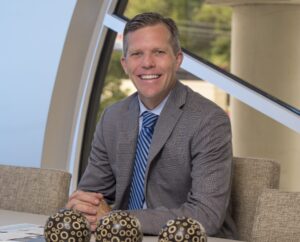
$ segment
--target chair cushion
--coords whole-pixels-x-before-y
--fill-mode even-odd
[[[300,242],[300,192],[285,192],[277,190],[268,189],[263,192],[259,198],[255,216],[252,234],[252,242],[265,242],[269,241],[276,242]]]

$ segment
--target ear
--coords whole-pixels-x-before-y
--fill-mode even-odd
[[[125,73],[128,74],[127,69],[126,57],[122,56],[120,60],[120,62],[122,66]]]
[[[176,65],[177,71],[179,69],[182,63],[183,59],[183,52],[180,50],[176,55]]]

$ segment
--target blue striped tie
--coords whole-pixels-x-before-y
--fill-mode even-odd
[[[154,129],[158,116],[150,112],[146,111],[142,113],[143,119],[142,127],[138,138],[137,145],[134,167],[132,180],[129,200],[128,209],[130,210],[135,209],[139,209],[143,208],[143,204],[145,200],[144,192],[144,188],[145,170],[146,170],[148,154]]]

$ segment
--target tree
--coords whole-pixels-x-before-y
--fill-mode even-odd
[[[97,116],[98,121],[101,115],[101,114],[105,108],[106,107],[128,96],[128,91],[126,90],[121,90],[122,79],[123,79],[127,78],[121,66],[120,61],[120,60],[122,53],[120,50],[114,50],[112,54],[112,57],[109,66],[103,89],[102,95],[101,96],[100,105]]]
[[[214,6],[206,4],[203,4],[201,11],[197,12],[194,17],[196,21],[207,23],[212,25],[213,29],[214,37],[209,44],[210,48],[204,51],[204,56],[213,63],[220,67],[226,69],[228,72],[230,68],[230,45],[231,41],[230,37],[231,27],[231,21],[232,11],[230,7],[224,7]]]

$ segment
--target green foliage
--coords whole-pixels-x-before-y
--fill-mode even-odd
[[[128,3],[125,14],[128,18],[132,18],[133,17],[137,14],[140,13],[152,11],[158,12],[162,14],[167,14],[168,12],[167,8],[168,6],[168,2],[170,1],[152,0],[143,1],[137,0],[129,0]]]
[[[123,52],[115,50],[117,51],[113,51],[112,57],[109,66],[107,75],[105,81],[102,94],[101,96],[100,105],[97,116],[97,120],[99,120],[101,114],[105,108],[106,107],[128,96],[128,91],[126,90],[121,90],[120,87],[122,83],[122,79],[127,78],[122,68],[120,63],[120,59]]]
[[[194,19],[197,21],[207,22],[210,23],[214,23],[216,28],[219,28],[223,26],[228,27],[230,26],[232,12],[231,8],[227,7],[214,6],[206,4],[204,4],[201,9],[201,10],[196,13],[195,12]]]
[[[228,71],[230,70],[230,61],[229,63],[230,57],[230,36],[218,36],[211,44],[211,48],[209,53],[210,55],[210,61],[216,65]]]
[[[210,61],[216,65],[224,69],[229,70],[230,68],[230,45],[231,41],[230,37],[231,23],[232,9],[228,7],[223,7],[215,6],[204,4],[199,12],[195,14],[195,20],[201,22],[210,24],[213,29],[214,38],[209,42],[209,48],[204,51],[204,56]]]

